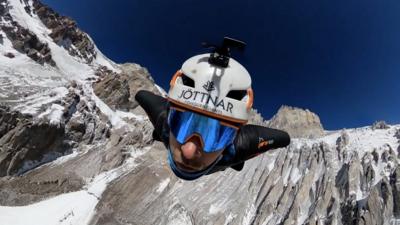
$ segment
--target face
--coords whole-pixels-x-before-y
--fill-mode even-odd
[[[171,132],[169,140],[170,146],[172,153],[173,159],[175,163],[178,168],[188,172],[194,172],[199,171],[205,169],[213,163],[222,154],[223,150],[218,151],[209,153],[203,151],[202,145],[199,137],[195,136],[192,137],[187,141],[183,144],[178,143]]]

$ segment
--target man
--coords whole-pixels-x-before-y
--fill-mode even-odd
[[[253,102],[253,92],[251,88],[251,78],[246,69],[235,60],[230,57],[230,48],[239,46],[244,43],[225,37],[222,47],[216,47],[214,53],[198,55],[187,60],[173,77],[170,83],[170,88],[167,99],[147,91],[139,91],[134,97],[146,112],[155,128],[153,135],[154,140],[162,141],[168,150],[168,160],[171,168],[175,175],[186,180],[193,180],[205,175],[230,168],[240,171],[244,167],[244,162],[270,149],[285,147],[290,143],[290,137],[286,132],[255,125],[245,125],[248,121]]]

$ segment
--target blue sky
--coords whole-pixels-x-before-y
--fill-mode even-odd
[[[255,99],[255,106],[265,119],[271,118],[277,111],[281,105],[289,105],[308,109],[318,114],[325,129],[332,130],[370,125],[377,120],[384,120],[392,124],[400,122],[400,1],[396,0],[346,0],[330,1],[326,0],[298,1],[294,0],[248,1],[222,0],[218,1],[152,0],[141,1],[135,0],[115,0],[111,1],[91,0],[44,0],[44,2],[63,15],[70,16],[78,22],[78,26],[92,37],[101,51],[111,59],[119,63],[134,62],[146,67],[159,85],[168,90],[170,78],[187,58],[206,51],[199,46],[202,41],[220,42],[225,35],[244,40],[247,44],[246,52],[232,56],[245,66],[252,76]]]

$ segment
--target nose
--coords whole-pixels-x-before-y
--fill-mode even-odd
[[[195,158],[200,156],[202,154],[200,153],[201,147],[201,142],[197,136],[193,136],[186,142],[181,146],[181,150],[184,157],[185,158],[190,160],[191,159],[195,159]]]

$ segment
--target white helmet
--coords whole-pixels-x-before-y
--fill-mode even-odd
[[[244,124],[248,121],[253,102],[253,92],[251,88],[251,77],[247,70],[239,63],[235,60],[229,57],[229,47],[239,47],[232,45],[232,42],[237,45],[239,41],[225,37],[223,46],[218,48],[212,53],[197,55],[185,61],[181,69],[176,72],[171,81],[168,96],[169,101],[178,106],[216,118],[235,123]],[[242,41],[238,44],[244,44]]]

